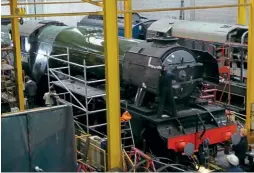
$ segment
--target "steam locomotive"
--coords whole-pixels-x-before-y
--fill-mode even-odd
[[[146,35],[147,29],[155,20],[149,20],[146,18],[141,16],[137,13],[133,13],[132,16],[132,37],[135,39],[139,39],[144,40],[146,39]],[[85,17],[79,22],[77,24],[78,27],[93,28],[93,29],[98,28],[103,29],[103,16],[99,15],[89,15]],[[118,35],[120,36],[124,36],[124,22],[122,17],[118,17]]]
[[[186,47],[197,50],[209,52],[212,55],[217,59],[219,66],[222,70],[220,70],[226,72],[228,66],[230,69],[230,76],[225,77],[226,80],[217,86],[218,90],[217,95],[218,99],[221,97],[224,102],[227,103],[228,98],[228,94],[230,91],[230,102],[231,104],[229,108],[238,112],[244,112],[245,110],[246,91],[247,65],[247,55],[248,33],[248,27],[241,25],[234,25],[214,23],[203,22],[193,21],[173,20],[169,19],[161,19],[151,24],[147,30],[147,34],[146,36],[148,39],[158,35],[161,36],[171,36],[179,38],[179,44]],[[223,94],[224,97],[221,96]]]
[[[202,161],[203,153],[209,150],[208,146],[215,151],[217,145],[230,139],[231,135],[236,132],[236,125],[229,121],[225,114],[225,109],[219,106],[210,104],[205,100],[199,98],[201,83],[205,81],[212,83],[219,83],[219,78],[218,65],[216,59],[210,54],[206,52],[188,48],[179,45],[176,38],[166,37],[160,37],[154,38],[144,41],[119,37],[119,47],[121,75],[121,99],[126,101],[120,104],[123,112],[126,108],[126,102],[128,103],[128,110],[132,116],[132,121],[133,134],[138,147],[150,151],[157,156],[161,156],[173,158],[180,153],[192,153],[198,150]],[[55,48],[54,45],[62,46],[73,48],[70,53],[70,61],[75,63],[82,64],[85,58],[87,65],[103,64],[104,60],[103,53],[104,55],[104,38],[101,30],[91,30],[80,27],[69,27],[60,22],[52,21],[29,21],[20,26],[22,51],[29,54],[28,59],[24,58],[23,64],[26,71],[38,84],[39,89],[38,96],[47,86],[43,88],[46,84],[44,76],[47,70],[47,62],[50,66],[61,67],[61,64],[50,61],[43,55],[62,54],[62,47]],[[89,72],[93,78],[104,78],[104,67],[96,71],[91,70]],[[81,69],[75,68],[71,68],[72,74],[78,74],[83,73]],[[75,49],[84,50],[84,52],[75,51]]]

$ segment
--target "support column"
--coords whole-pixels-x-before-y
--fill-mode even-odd
[[[18,18],[13,18],[11,19],[12,31],[12,38],[14,46],[15,67],[15,73],[18,93],[19,107],[20,111],[23,111],[24,109],[24,98],[23,87],[22,68],[22,60],[21,55],[20,40],[19,23]],[[15,15],[17,14],[16,12],[18,8],[17,7],[17,0],[11,0],[10,3],[10,9],[11,15]]]
[[[108,139],[107,143],[108,149],[108,169],[119,168],[123,167],[122,166],[121,141],[120,111],[120,88],[119,65],[119,55],[118,48],[119,50],[118,39],[118,32],[117,9],[117,0],[103,0],[104,8],[104,37],[105,41],[104,45],[105,57],[106,86],[107,106],[107,135]]]
[[[246,13],[247,7],[245,6],[240,6],[242,7],[238,7],[238,14],[237,23],[243,25],[247,25],[246,20],[247,11]],[[241,5],[239,4],[243,4],[247,3],[246,0],[238,0],[238,4]]]
[[[247,61],[248,59],[247,66],[247,94],[246,92],[247,98],[247,103],[246,108],[247,106],[246,113],[247,111],[246,120],[246,127],[248,130],[249,131],[253,129],[254,131],[254,127],[251,125],[253,124],[252,121],[254,121],[254,117],[252,117],[251,107],[253,107],[250,105],[254,104],[254,48],[253,50],[254,42],[254,0],[250,0],[250,6],[249,23],[248,42],[248,52]],[[249,136],[249,137],[253,138],[250,136]],[[253,136],[254,138],[254,135],[252,135]]]
[[[132,13],[124,13],[124,36],[127,38],[132,38]],[[132,0],[125,0],[124,3],[124,11],[127,11],[132,10]]]

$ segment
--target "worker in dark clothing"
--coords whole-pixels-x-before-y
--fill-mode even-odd
[[[165,106],[165,104],[168,104],[170,107],[171,113],[173,117],[177,115],[175,102],[174,99],[173,91],[172,86],[172,81],[175,77],[173,73],[169,71],[162,69],[159,84],[159,104],[157,114],[158,118],[160,118],[162,117]]]
[[[226,172],[245,172],[240,168],[238,167],[239,163],[239,160],[237,156],[233,154],[229,154],[231,155],[227,155],[227,157],[226,157],[228,162],[229,162],[230,167],[227,171],[226,169]]]
[[[239,162],[240,166],[244,166],[245,165],[245,161],[246,153],[248,150],[248,142],[246,134],[247,136],[247,130],[243,128],[240,131],[241,140],[240,141],[237,145],[233,145],[233,151],[234,151],[236,156],[239,158]]]
[[[31,109],[35,107],[35,99],[37,90],[37,86],[36,83],[27,76],[25,78],[25,96],[27,97],[28,105],[29,109]]]

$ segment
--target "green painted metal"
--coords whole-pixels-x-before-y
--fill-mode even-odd
[[[68,47],[70,52],[70,61],[79,64],[83,64],[84,58],[87,66],[104,64],[104,40],[103,31],[98,29],[96,30],[88,29],[80,27],[56,26],[47,26],[42,32],[39,37],[39,42],[45,42],[49,43],[53,41],[56,46],[54,46],[51,54],[62,54],[66,53],[66,49],[58,47]],[[119,57],[120,65],[123,58],[124,53],[132,47],[142,42],[142,40],[131,39],[127,39],[123,37],[119,37]],[[88,70],[88,72],[91,71],[99,78],[104,78],[104,68],[95,68],[97,69]],[[76,68],[71,71],[75,71],[78,73],[84,71]],[[43,34],[46,37],[42,37]],[[52,63],[51,66],[55,66]],[[56,66],[60,64],[55,64]]]

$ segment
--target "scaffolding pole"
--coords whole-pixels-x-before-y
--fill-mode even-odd
[[[43,17],[58,17],[71,16],[75,16],[92,15],[102,15],[103,13],[102,11],[99,11],[95,12],[84,12],[68,13],[55,13],[39,14],[32,14],[18,15],[12,14],[14,15],[2,15],[1,18],[26,18]]]
[[[127,38],[132,38],[132,13],[124,13],[124,36]],[[124,3],[124,10],[127,11],[132,10],[132,0],[125,0]]]
[[[16,5],[50,5],[65,4],[70,4],[81,3],[85,3],[81,1],[61,1],[63,2],[58,1],[58,2],[56,1],[54,2],[38,2],[24,3],[19,3]],[[1,6],[8,6],[11,4],[9,3],[5,3],[1,4]]]
[[[121,141],[121,135],[120,112],[120,84],[119,69],[118,36],[117,8],[117,0],[103,0],[104,8],[104,41],[105,41],[104,45],[105,55],[106,89],[107,101],[106,99],[107,109],[107,123],[109,124],[107,127],[107,135],[108,139],[107,143],[108,151],[108,169],[110,170],[116,168],[122,168]]]
[[[138,13],[153,12],[170,11],[188,10],[196,10],[213,9],[226,8],[241,7],[245,7],[250,5],[250,3],[247,3],[243,4],[238,4],[222,5],[216,5],[202,6],[198,6],[192,7],[194,6],[184,7],[168,8],[160,8],[148,9],[132,10],[124,11],[126,10],[122,11],[118,11],[119,14],[123,14],[127,12],[130,13]]]
[[[246,113],[247,113],[246,118],[246,127],[249,132],[254,129],[252,121],[254,121],[254,117],[252,117],[252,112],[251,108],[253,107],[254,101],[254,48],[253,50],[254,42],[254,0],[250,0],[250,12],[249,17],[248,44],[248,52],[247,61],[248,59],[247,66],[247,94],[246,92],[247,98],[247,103],[246,108],[247,106]],[[253,140],[253,137],[250,133],[249,138],[249,140]]]
[[[238,14],[237,23],[242,25],[246,25],[247,24],[246,21],[246,17],[247,13],[246,12],[247,8],[245,6],[241,6],[241,8],[239,5],[238,10]],[[238,0],[238,4],[241,5],[239,4],[243,4],[247,3],[247,0]]]
[[[12,32],[12,36],[14,45],[15,59],[15,71],[17,87],[18,91],[19,109],[21,111],[25,110],[24,109],[24,100],[23,85],[22,70],[21,55],[20,42],[19,23],[19,19],[17,18],[12,18],[11,20]],[[16,15],[17,7],[17,0],[11,0],[10,3],[10,9],[11,15]]]
[[[101,3],[99,5],[103,4],[102,3],[102,1],[95,1],[87,0],[83,0],[81,1],[60,1],[44,2],[39,2],[23,3],[19,3],[16,5],[50,5],[65,4],[70,4],[85,3],[83,2],[88,3],[95,3],[93,4],[97,6],[96,2],[97,3]],[[1,4],[1,6],[8,6],[11,4],[9,3],[5,3]],[[117,0],[120,1],[125,1],[123,0]]]

